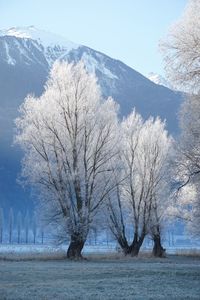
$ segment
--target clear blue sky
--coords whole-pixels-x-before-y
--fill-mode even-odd
[[[0,0],[0,29],[9,28],[15,26],[24,26],[33,25],[39,28],[60,34],[77,43],[83,44],[100,51],[110,56],[121,60],[146,76],[151,71],[163,74],[162,60],[158,50],[158,40],[164,36],[172,22],[181,16],[181,15],[188,0],[70,0]]]

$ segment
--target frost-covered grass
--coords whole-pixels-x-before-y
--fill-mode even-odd
[[[186,256],[195,257],[199,256],[200,258],[200,249],[195,248],[192,248],[188,249],[178,249],[175,251],[176,255]]]
[[[62,259],[66,258],[66,255],[68,246],[66,245],[60,246],[56,246],[52,244],[0,244],[0,260],[10,260],[14,261],[23,260],[43,260],[58,259]],[[107,258],[109,259],[115,257],[117,258],[122,256],[121,252],[117,248],[115,243],[109,243],[111,244],[86,245],[83,250],[83,255],[85,256],[101,258]],[[200,256],[200,247],[192,248],[187,247],[181,248],[176,247],[172,247],[167,249],[167,255],[172,254],[189,256],[193,256],[195,257]],[[142,248],[139,255],[141,257],[150,257],[151,255],[152,248]]]
[[[65,260],[37,261],[21,261],[23,262],[0,261],[0,299],[68,299],[140,299],[144,300],[149,299],[200,299],[200,258],[196,257],[170,256],[165,259],[139,258],[116,258],[104,259],[101,254],[101,259],[88,256],[89,260],[76,262]]]
[[[25,244],[0,244],[0,260],[28,260],[39,259],[43,260],[54,259],[62,259],[66,257],[67,250],[68,246],[66,245],[60,246],[56,246],[51,244],[47,245]],[[105,254],[107,255],[112,254],[116,252],[116,246],[113,244],[109,245],[96,245],[90,246],[92,245],[87,245],[84,247],[83,254],[86,255],[90,255],[90,254],[94,255]]]
[[[0,260],[9,260],[13,261],[24,260],[39,260],[60,259],[64,259],[66,256],[66,249],[63,247],[55,247],[48,245],[37,246],[35,245],[1,245],[0,248]]]

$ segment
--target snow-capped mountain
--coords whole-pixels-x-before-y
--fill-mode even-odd
[[[156,73],[152,72],[150,72],[147,77],[150,80],[156,84],[164,86],[170,89],[173,89],[171,84],[162,76]]]
[[[17,175],[20,171],[20,162],[22,154],[16,147],[12,147],[13,142],[14,120],[17,116],[19,106],[23,101],[27,94],[31,93],[39,96],[43,91],[46,80],[51,66],[56,59],[65,60],[69,62],[76,62],[83,60],[89,72],[94,72],[96,75],[104,96],[111,96],[120,104],[120,113],[121,117],[126,116],[135,107],[145,118],[159,115],[162,119],[166,119],[168,128],[171,133],[176,133],[178,129],[177,114],[182,99],[182,95],[163,86],[154,83],[144,76],[126,65],[122,62],[114,59],[100,52],[85,46],[73,43],[59,36],[31,27],[14,28],[0,31],[0,146],[0,206],[25,207],[25,201],[29,202],[29,196],[16,182]]]
[[[121,104],[121,111],[122,115],[127,114],[134,105],[145,117],[152,115],[159,115],[163,118],[169,119],[163,107],[168,102],[173,101],[175,106],[177,105],[173,100],[174,94],[170,91],[163,88],[163,86],[156,86],[149,80],[137,72],[121,62],[105,55],[88,47],[74,43],[62,37],[45,31],[36,29],[33,25],[28,27],[18,27],[0,31],[0,63],[2,72],[4,76],[3,81],[5,80],[5,75],[9,72],[9,81],[15,80],[15,85],[17,74],[20,69],[20,77],[16,80],[20,81],[17,86],[23,91],[19,101],[15,90],[15,103],[12,102],[12,106],[21,103],[26,93],[33,92],[37,94],[41,93],[44,84],[48,75],[49,70],[54,61],[58,59],[77,62],[82,58],[89,72],[94,72],[97,77],[105,96],[110,95],[114,97]],[[166,95],[171,93],[170,97]],[[28,81],[25,86],[26,79]]]
[[[46,48],[51,47],[58,46],[64,49],[70,50],[79,47],[79,45],[72,42],[65,38],[55,34],[47,32],[48,31],[37,29],[34,25],[27,27],[13,27],[9,29],[4,30],[0,30],[0,36],[12,36],[18,38],[34,40],[36,41],[44,47]]]
[[[33,61],[34,57],[30,51],[30,45],[31,43],[34,49],[38,51],[43,53],[45,57],[44,57],[49,66],[51,66],[53,62],[57,59],[62,57],[62,55],[67,53],[73,49],[76,49],[80,46],[66,39],[55,34],[50,33],[46,31],[37,29],[33,25],[28,27],[21,27],[11,28],[7,30],[0,30],[0,37],[9,37],[16,38],[14,41],[15,45],[19,52],[19,53],[23,60],[25,59],[26,64],[30,64]],[[9,43],[10,39],[6,39],[8,40],[4,40],[4,48],[6,56],[5,57],[10,65],[15,65],[19,61],[12,57],[13,56],[10,52]]]

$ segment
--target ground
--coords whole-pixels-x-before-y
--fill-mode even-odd
[[[172,255],[164,259],[156,259],[143,257],[130,259],[119,257],[106,257],[99,255],[96,257],[88,256],[88,260],[75,262],[67,260],[52,260],[10,261],[0,260],[0,299],[49,299],[59,300],[66,299],[89,299],[93,300],[98,299],[139,299],[143,300],[150,299],[182,299],[200,299],[200,258],[196,257],[178,256]]]

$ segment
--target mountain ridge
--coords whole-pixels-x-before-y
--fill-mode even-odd
[[[60,36],[60,35],[49,32],[48,31],[36,28],[34,25],[30,25],[32,26],[14,27],[7,29],[0,30],[0,36],[11,36],[23,39],[28,39],[37,41],[37,42],[45,47],[50,47],[58,45],[64,48],[69,50],[74,48],[74,49],[80,46],[80,45],[73,42],[64,37]]]

